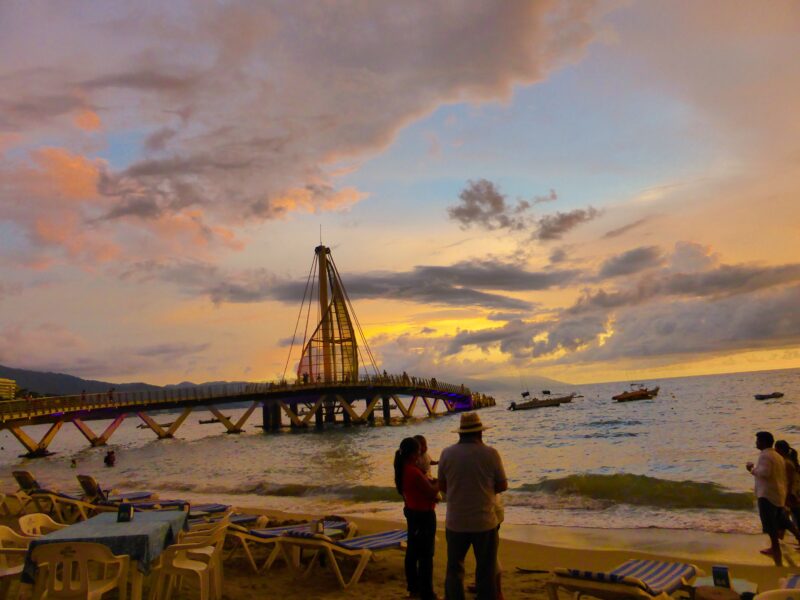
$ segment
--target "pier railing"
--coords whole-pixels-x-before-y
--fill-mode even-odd
[[[363,376],[356,382],[340,381],[280,382],[236,383],[171,388],[145,391],[114,391],[100,393],[45,397],[0,402],[0,422],[77,412],[111,409],[139,408],[157,405],[180,405],[215,400],[235,401],[238,397],[244,399],[254,396],[278,396],[282,393],[296,393],[301,390],[315,391],[323,388],[334,393],[338,390],[357,388],[406,387],[428,392],[433,396],[445,394],[469,398],[472,392],[463,385],[452,384],[431,379],[412,377],[406,375]]]

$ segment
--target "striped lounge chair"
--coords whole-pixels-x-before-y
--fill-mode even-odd
[[[779,588],[774,590],[765,591],[755,596],[754,600],[800,600],[800,575],[793,574],[779,580]]]
[[[556,569],[546,586],[550,600],[558,600],[558,590],[563,589],[575,594],[576,600],[585,595],[606,600],[638,599],[643,600],[668,600],[674,592],[681,589],[688,590],[693,579],[700,572],[698,568],[690,564],[666,562],[657,560],[631,559],[609,572],[579,570],[575,569]]]
[[[227,562],[242,548],[254,573],[269,569],[275,561],[281,555],[278,542],[283,534],[290,532],[311,532],[311,522],[267,528],[249,528],[231,523],[228,529],[227,538],[233,541],[233,546],[225,558]],[[351,538],[357,531],[356,525],[340,517],[323,517],[323,524],[325,529],[338,529],[342,531],[342,537]],[[261,548],[268,550],[268,555],[263,564],[259,567],[254,556],[254,550]]]
[[[321,561],[321,557],[325,557],[325,564],[331,568],[341,588],[345,589],[358,582],[369,561],[375,558],[375,553],[382,550],[405,548],[407,540],[407,530],[392,530],[341,540],[335,540],[327,536],[310,532],[290,531],[281,536],[279,546],[284,559],[290,567],[302,576],[308,576]],[[355,559],[357,563],[350,577],[346,579],[342,571],[342,564],[349,559]],[[298,559],[303,550],[312,550],[312,556],[307,566],[302,566]]]

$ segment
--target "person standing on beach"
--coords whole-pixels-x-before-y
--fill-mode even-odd
[[[397,490],[404,498],[404,514],[407,521],[408,539],[405,560],[405,574],[409,596],[423,600],[436,600],[437,597],[433,590],[433,560],[435,544],[436,523],[435,506],[439,488],[423,472],[419,467],[420,449],[419,442],[413,437],[404,438],[395,454],[394,465],[395,482]]]
[[[791,522],[788,517],[785,505],[787,490],[786,468],[784,460],[773,447],[774,438],[771,433],[764,431],[756,432],[756,447],[760,452],[757,463],[747,462],[746,469],[755,477],[755,494],[757,498],[759,514],[763,532],[769,536],[771,547],[760,552],[772,557],[777,567],[782,565],[782,556],[779,537],[781,530],[790,530],[797,537],[798,531]]]
[[[458,443],[444,449],[440,456],[438,470],[440,490],[446,494],[447,507],[446,518],[447,564],[445,587],[448,600],[464,600],[464,560],[471,545],[476,559],[476,582],[477,600],[496,600],[496,563],[499,538],[495,495],[507,491],[508,485],[501,457],[495,449],[483,443],[482,433],[486,428],[476,412],[461,414]]]
[[[793,518],[794,525],[798,527],[798,515],[800,515],[800,477],[798,476],[797,453],[788,443],[786,440],[778,440],[774,446],[775,450],[784,458],[786,468],[787,492],[785,506]]]

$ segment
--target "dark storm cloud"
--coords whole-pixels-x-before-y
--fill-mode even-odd
[[[147,136],[144,142],[145,148],[150,151],[159,151],[164,149],[169,141],[176,136],[178,132],[174,129],[170,127],[163,127]]]
[[[553,264],[557,264],[562,262],[566,260],[568,256],[568,251],[564,248],[555,248],[551,253],[549,257],[549,261]]]
[[[764,290],[743,296],[729,297],[711,301],[705,299],[663,303],[629,309],[620,313],[614,325],[615,333],[601,346],[596,346],[567,358],[566,361],[589,361],[625,358],[699,354],[787,346],[800,342],[800,285],[782,289]]]
[[[521,200],[513,207],[507,203],[506,196],[500,192],[493,182],[483,179],[475,181],[469,181],[468,185],[459,195],[460,203],[447,209],[450,218],[460,223],[461,227],[465,229],[475,225],[490,230],[500,229],[521,230],[527,225],[523,214],[531,207],[529,202]]]
[[[354,299],[386,298],[452,306],[479,306],[500,311],[529,311],[533,305],[526,301],[493,292],[499,290],[510,292],[522,292],[549,289],[568,285],[581,275],[578,270],[528,271],[519,265],[494,261],[460,262],[450,266],[419,266],[404,272],[378,272],[348,275],[345,284],[349,296]],[[268,300],[296,303],[304,296],[305,282],[281,280],[263,270],[255,270],[227,273],[212,265],[196,262],[159,263],[152,261],[141,263],[122,276],[142,279],[157,278],[173,283],[189,295],[209,296],[214,302],[258,302]]]
[[[551,189],[548,194],[536,196],[532,199],[531,204],[538,204],[556,201],[558,199],[558,195],[554,189]]]
[[[609,258],[602,263],[599,273],[599,278],[608,278],[634,274],[660,265],[663,261],[662,251],[657,246],[642,246]]]
[[[577,209],[566,213],[558,212],[553,215],[547,215],[538,220],[538,227],[533,237],[542,241],[548,241],[560,239],[567,233],[579,225],[586,222],[590,221],[599,216],[600,212],[592,207],[585,209]]]
[[[800,281],[800,263],[776,266],[740,265],[722,265],[708,271],[693,273],[671,273],[665,272],[658,276],[649,276],[640,280],[634,287],[611,291],[600,290],[593,292],[587,292],[566,312],[577,313],[595,309],[610,309],[641,304],[659,296],[713,297],[743,294],[776,286]]]

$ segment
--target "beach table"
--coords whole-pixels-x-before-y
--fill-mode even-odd
[[[176,542],[179,532],[187,527],[187,512],[177,511],[158,511],[136,512],[130,522],[117,522],[117,512],[102,513],[94,517],[32,540],[26,556],[22,577],[23,583],[34,583],[37,568],[31,559],[32,550],[43,544],[70,542],[87,542],[104,544],[116,555],[128,555],[135,566],[130,572],[133,600],[142,599],[143,576],[149,573],[152,564],[166,547]]]

